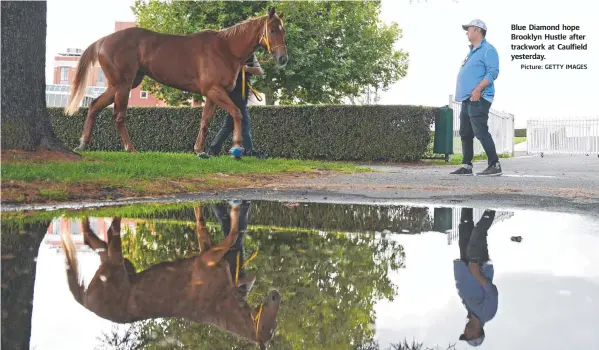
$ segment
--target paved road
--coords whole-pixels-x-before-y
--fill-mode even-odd
[[[485,177],[475,176],[461,177],[448,175],[456,166],[371,166],[377,172],[327,177],[314,179],[301,179],[288,183],[283,186],[275,185],[270,186],[269,196],[302,196],[306,198],[317,197],[356,199],[379,201],[400,200],[434,203],[456,203],[479,206],[521,208],[578,212],[582,211],[599,215],[599,156],[567,156],[562,155],[530,156],[520,152],[513,159],[502,159],[503,177]],[[475,172],[485,169],[486,162],[476,162]]]

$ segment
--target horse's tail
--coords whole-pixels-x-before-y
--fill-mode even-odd
[[[85,288],[82,281],[80,281],[79,272],[79,268],[77,258],[77,254],[75,246],[71,238],[70,233],[61,233],[61,245],[64,251],[66,256],[67,270],[67,277],[69,288],[73,296],[79,304],[84,305],[83,301],[83,297],[85,292]]]
[[[73,115],[78,111],[79,105],[85,94],[88,84],[93,72],[93,68],[98,59],[97,48],[98,42],[93,42],[83,53],[79,61],[75,78],[71,90],[70,97],[70,101],[68,105],[65,109],[65,113],[68,115]]]

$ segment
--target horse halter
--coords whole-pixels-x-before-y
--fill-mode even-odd
[[[275,48],[283,46],[284,45],[278,45],[272,48],[270,46],[270,42],[268,38],[268,18],[267,18],[265,23],[264,30],[262,37],[260,40],[260,42],[264,41],[267,49],[268,54],[272,54],[272,52]]]

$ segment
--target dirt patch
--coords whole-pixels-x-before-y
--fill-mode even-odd
[[[41,149],[33,152],[21,150],[1,150],[1,156],[2,162],[60,162],[81,161],[82,157],[75,153],[67,153],[52,151],[45,149]]]
[[[11,180],[2,182],[2,189],[1,200],[2,204],[50,204],[68,201],[77,201],[82,202],[104,200],[145,198],[187,193],[192,194],[239,189],[263,188],[272,185],[280,184],[299,177],[315,175],[311,173],[285,173],[269,175],[246,175],[238,176],[223,174],[214,176],[186,179],[159,179],[145,182],[135,181],[124,182],[119,184],[99,182],[92,182],[65,184],[57,184],[53,182],[28,182]],[[326,176],[332,174],[332,171],[317,171],[318,176]]]

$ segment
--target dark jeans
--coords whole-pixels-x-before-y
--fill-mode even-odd
[[[461,211],[459,229],[459,238],[460,260],[467,262],[477,262],[481,264],[490,260],[489,256],[487,240],[487,233],[493,222],[495,217],[495,211],[490,210],[486,210],[476,225],[473,222],[473,208],[462,208]]]
[[[488,158],[488,165],[495,164],[498,160],[495,145],[491,135],[488,130],[488,120],[491,103],[481,97],[479,101],[472,102],[468,99],[462,103],[460,118],[460,133],[462,144],[463,159],[462,164],[471,164],[473,156],[473,141],[475,136],[480,142]]]
[[[242,116],[241,122],[242,134],[242,142],[246,152],[251,152],[253,149],[253,143],[251,135],[251,122],[249,113],[247,107],[247,99],[242,98],[240,90],[236,89],[229,95],[235,105],[240,109]],[[232,116],[229,113],[224,119],[221,127],[210,146],[210,152],[216,155],[220,153],[224,141],[233,133],[234,125]]]
[[[233,247],[230,248],[225,255],[225,259],[229,264],[232,277],[235,278],[235,274],[237,263],[237,252],[240,252],[240,258],[239,262],[240,266],[239,277],[241,278],[245,276],[245,268],[241,268],[245,260],[243,245],[243,242],[248,223],[250,204],[248,201],[243,201],[239,207],[238,237]],[[212,206],[215,215],[221,226],[225,238],[229,235],[231,227],[231,219],[228,207],[226,203],[220,203]]]

